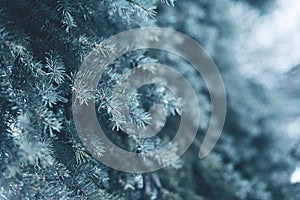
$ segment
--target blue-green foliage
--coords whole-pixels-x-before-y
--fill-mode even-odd
[[[225,0],[187,0],[183,1],[167,0],[99,0],[19,1],[1,0],[0,5],[0,174],[0,199],[184,199],[259,199],[263,200],[280,199],[293,199],[289,176],[293,163],[288,153],[288,148],[281,148],[274,135],[278,135],[275,128],[269,125],[274,117],[272,99],[265,95],[261,86],[240,77],[236,69],[237,63],[230,46],[237,34],[235,24],[226,8],[235,1]],[[182,159],[157,172],[142,174],[132,174],[119,172],[105,166],[96,160],[81,142],[76,131],[72,115],[72,92],[76,94],[77,100],[81,105],[94,98],[99,121],[106,129],[110,139],[124,148],[137,152],[142,156],[154,157],[160,164],[168,164],[177,153],[177,144],[169,143],[172,138],[180,117],[180,107],[182,102],[166,89],[155,85],[148,85],[128,93],[124,93],[129,85],[119,83],[121,77],[132,69],[147,70],[155,74],[155,67],[146,68],[144,64],[161,63],[170,64],[188,79],[198,95],[201,114],[201,121],[198,135],[190,149]],[[121,31],[138,27],[159,25],[172,28],[192,36],[204,46],[217,62],[224,77],[229,99],[229,110],[224,133],[214,152],[202,161],[197,156],[203,135],[208,125],[210,110],[209,96],[200,75],[187,63],[173,55],[157,54],[146,51],[136,51],[125,54],[104,71],[96,91],[91,91],[88,85],[83,82],[74,87],[74,77],[87,76],[77,71],[85,57],[92,50],[104,55],[108,55],[114,52],[118,46],[104,42],[106,38]],[[162,134],[148,139],[124,136],[124,130],[130,130],[132,124],[140,129],[153,123],[159,127],[163,127]],[[148,109],[155,104],[160,104],[164,108],[157,111],[161,118],[153,120]],[[130,116],[133,123],[129,124],[125,119],[122,109],[125,103],[129,105]],[[101,156],[106,150],[101,143],[97,143],[96,153]],[[271,105],[266,109],[261,109],[267,105]],[[119,92],[117,99],[114,92]],[[256,95],[257,90],[263,91]],[[165,145],[164,151],[159,150]]]

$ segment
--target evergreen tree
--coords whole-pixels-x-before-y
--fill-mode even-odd
[[[277,102],[263,86],[240,75],[237,69],[238,61],[234,56],[232,44],[238,36],[238,28],[228,8],[236,2],[232,0],[187,0],[183,1],[165,0],[61,0],[57,1],[47,0],[42,1],[30,0],[0,0],[0,82],[1,86],[0,95],[0,199],[185,199],[252,199],[269,200],[296,199],[295,190],[289,181],[295,162],[290,154],[289,140],[276,129],[275,124],[280,118]],[[102,164],[84,146],[76,130],[72,113],[72,94],[77,94],[77,101],[83,105],[87,99],[95,98],[98,119],[111,141],[125,149],[155,157],[159,163],[168,163],[169,159],[176,157],[177,145],[169,142],[180,119],[180,100],[169,91],[156,85],[147,85],[128,95],[120,94],[124,102],[114,101],[112,90],[119,86],[118,81],[123,74],[132,69],[152,70],[141,66],[152,63],[163,63],[171,65],[187,77],[195,90],[200,101],[201,123],[194,143],[181,159],[170,166],[155,172],[147,173],[128,173],[117,171]],[[202,44],[218,65],[224,80],[228,97],[228,112],[223,133],[213,152],[203,159],[198,159],[199,148],[209,121],[210,113],[210,100],[205,84],[199,75],[192,70],[190,65],[174,56],[149,50],[141,50],[128,53],[119,58],[102,76],[97,88],[96,97],[82,83],[80,88],[75,87],[74,80],[80,75],[78,71],[86,56],[92,51],[107,54],[113,53],[115,46],[104,42],[106,38],[123,31],[135,28],[152,26],[167,27],[189,35]],[[163,126],[162,121],[167,120],[160,136],[146,140],[125,135],[124,128],[128,128],[121,113],[113,110],[122,106],[125,102],[129,102],[132,120],[137,127],[147,126],[154,122],[156,126]],[[152,121],[149,108],[157,102],[164,102],[163,109],[155,111],[161,116],[161,120]],[[152,152],[164,144],[169,144],[167,152],[160,152],[159,156]],[[105,154],[106,149],[102,148],[101,144],[97,144],[97,154]]]

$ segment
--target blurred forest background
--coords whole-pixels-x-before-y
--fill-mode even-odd
[[[0,0],[0,194],[0,199],[139,199],[240,200],[300,200],[300,92],[299,88],[300,74],[300,5],[298,0],[121,0],[15,0]],[[201,117],[202,121],[195,142],[180,159],[179,163],[152,173],[134,174],[116,171],[98,162],[82,144],[76,131],[72,116],[72,94],[74,77],[87,53],[98,48],[103,51],[111,48],[102,44],[103,39],[120,32],[134,28],[150,26],[166,27],[189,35],[201,44],[215,61],[222,75],[226,89],[228,101],[228,110],[224,129],[221,137],[213,151],[204,159],[198,159],[199,148],[209,121],[210,113],[210,101],[205,85],[199,76],[195,75],[188,64],[170,55],[163,54],[154,59],[146,51],[133,53],[124,57],[114,67],[115,71],[107,71],[106,83],[114,84],[110,79],[116,78],[123,70],[138,67],[143,64],[154,62],[160,62],[172,65],[186,76],[197,92],[200,102]],[[117,143],[139,153],[146,153],[150,151],[149,143],[153,146],[170,138],[179,114],[171,115],[176,108],[170,95],[154,88],[145,88],[143,95],[153,92],[154,102],[160,98],[169,102],[166,106],[168,122],[160,139],[138,144],[134,141],[127,140],[121,130],[111,130],[111,125],[106,121],[119,122],[111,114],[103,99],[99,100],[102,106],[99,110],[99,122],[106,124],[113,140]],[[176,153],[176,148],[171,145],[169,151],[162,155],[160,162]],[[143,96],[135,101],[139,106],[146,104]],[[99,83],[99,91],[113,86]],[[106,152],[99,145],[99,154]],[[147,107],[143,112],[147,116]]]

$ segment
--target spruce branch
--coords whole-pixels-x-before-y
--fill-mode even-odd
[[[66,77],[70,79],[70,77],[68,77],[66,73],[64,63],[63,65],[62,59],[53,52],[52,52],[45,54],[47,55],[46,60],[46,66],[45,66],[47,70],[46,74],[48,78],[49,76],[50,82],[53,82],[59,85],[63,83]]]
[[[115,0],[112,0],[112,7],[114,12],[116,12],[122,17],[126,19],[130,19],[135,17],[133,16],[142,17],[142,19],[147,20],[155,18],[156,14],[157,14],[156,9],[157,8],[154,4],[153,6],[153,2],[149,0],[144,1],[140,0],[123,0],[119,1]]]

